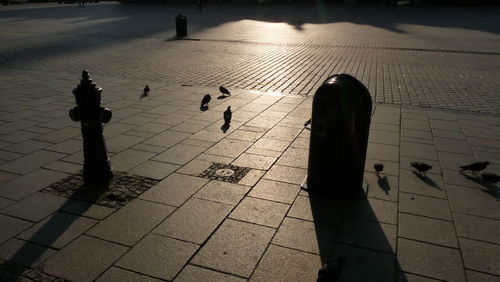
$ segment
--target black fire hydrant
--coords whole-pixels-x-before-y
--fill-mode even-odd
[[[326,194],[356,198],[363,197],[363,179],[372,107],[371,97],[367,88],[355,78],[347,74],[339,74],[329,77],[316,92],[313,100],[312,111],[310,145],[308,166],[307,189],[312,193]]]
[[[111,119],[112,114],[111,110],[100,106],[102,88],[97,87],[90,78],[87,70],[82,71],[82,78],[79,85],[73,91],[77,106],[70,110],[69,114],[71,119],[76,122],[80,120],[83,139],[84,156],[83,177],[86,186],[103,186],[107,185],[113,176],[109,159],[108,160],[107,151],[103,135],[103,128],[102,123],[108,123]]]
[[[180,39],[187,36],[187,20],[186,16],[180,14],[176,17],[175,21],[176,25],[176,35],[178,39]]]

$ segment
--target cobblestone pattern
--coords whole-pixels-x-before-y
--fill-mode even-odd
[[[114,176],[109,187],[106,190],[94,189],[84,186],[83,175],[81,171],[61,180],[41,190],[41,192],[74,199],[85,201],[112,208],[118,208],[123,206],[159,182],[159,180],[141,176],[133,175],[121,172],[113,171]]]
[[[243,167],[232,165],[218,163],[214,163],[199,175],[199,177],[227,182],[233,183],[237,183],[252,169],[245,167]],[[226,176],[218,174],[217,171],[223,169],[228,169],[234,171],[234,174]]]

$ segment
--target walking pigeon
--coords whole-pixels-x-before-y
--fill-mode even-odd
[[[432,168],[432,166],[422,162],[417,162],[415,161],[410,163],[412,167],[416,168],[421,174],[426,174],[424,173]]]
[[[375,163],[374,166],[375,172],[376,170],[376,172],[378,176],[380,172],[384,169],[384,165],[380,163]]]
[[[493,184],[499,181],[500,181],[500,176],[492,173],[490,173],[485,172],[481,174],[483,180],[486,182]]]
[[[208,108],[208,104],[211,100],[211,95],[209,94],[205,94],[207,95],[204,95],[203,99],[202,99],[200,108],[202,109],[206,109]]]
[[[149,94],[150,90],[149,86],[147,84],[144,88],[143,93],[144,96],[147,96]]]
[[[231,95],[230,91],[223,86],[220,86],[219,89],[220,92],[224,94],[229,96]]]
[[[479,172],[485,169],[490,163],[487,161],[483,162],[476,162],[468,165],[460,166],[461,170],[469,170],[473,172]]]
[[[223,116],[225,124],[229,124],[231,122],[232,114],[231,108],[229,105],[226,110],[225,112],[224,110]]]

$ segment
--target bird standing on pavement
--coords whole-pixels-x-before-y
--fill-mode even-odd
[[[488,183],[493,184],[499,181],[500,181],[500,176],[493,173],[491,173],[483,172],[481,175],[483,180]]]
[[[229,95],[231,95],[230,91],[223,86],[220,86],[219,89],[219,91],[225,95],[231,96]]]
[[[410,163],[412,167],[416,168],[421,174],[426,174],[424,173],[432,168],[432,166],[422,162],[417,162],[415,161]]]
[[[229,124],[231,122],[232,114],[231,108],[229,105],[226,110],[225,112],[224,110],[223,116],[225,124]]]
[[[483,162],[476,162],[468,165],[460,166],[461,170],[469,170],[473,172],[479,172],[485,169],[490,163],[487,161]]]
[[[382,170],[384,169],[384,165],[380,163],[376,163],[374,164],[374,168],[375,170],[377,175],[379,175]]]
[[[204,110],[208,109],[208,104],[211,100],[211,95],[209,94],[205,94],[201,102],[200,109]]]
[[[149,94],[150,90],[149,86],[147,84],[144,88],[143,92],[143,96],[147,96]]]

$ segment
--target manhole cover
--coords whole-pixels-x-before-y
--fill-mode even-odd
[[[218,163],[214,163],[198,176],[200,177],[227,182],[238,183],[251,169],[246,167],[242,167],[231,165]]]

